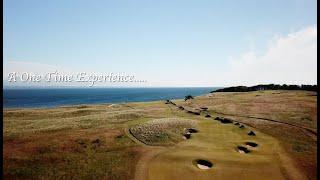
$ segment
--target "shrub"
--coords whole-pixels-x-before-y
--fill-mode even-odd
[[[186,101],[190,99],[194,99],[193,96],[189,95],[185,96],[185,99],[184,100]]]

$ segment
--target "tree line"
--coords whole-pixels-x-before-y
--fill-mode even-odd
[[[216,92],[247,92],[251,91],[268,90],[300,90],[313,91],[317,91],[317,85],[290,85],[282,84],[284,85],[274,84],[268,84],[266,85],[259,85],[247,87],[248,86],[237,86],[224,88],[213,91],[211,91],[211,93]]]

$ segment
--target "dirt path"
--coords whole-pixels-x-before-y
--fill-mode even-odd
[[[286,173],[285,173],[288,179],[297,180],[306,180],[308,179],[298,168],[294,166],[294,162],[293,161],[284,150],[279,145],[279,150],[278,148],[279,154],[279,159],[281,163],[283,168]]]
[[[163,151],[153,156],[147,155],[150,161],[145,161],[147,167],[145,172],[148,173],[148,178],[153,180],[168,179],[204,179],[233,179],[234,177],[245,180],[252,179],[286,179],[301,180],[308,179],[294,165],[292,161],[279,144],[277,140],[272,137],[252,129],[258,134],[254,137],[247,137],[247,133],[251,128],[244,130],[240,129],[232,124],[225,125],[215,121],[199,120],[199,132],[193,135],[191,139],[180,143],[176,145],[174,150]],[[253,149],[249,155],[242,155],[234,151],[234,147],[248,140],[251,140],[259,144],[259,148]],[[195,167],[192,162],[199,158],[207,159],[214,164],[214,168],[204,171]]]
[[[136,165],[136,167],[134,179],[137,180],[148,180],[148,165],[153,158],[154,158],[162,152],[163,152],[167,149],[160,147],[148,147],[143,153],[142,157],[139,160]]]
[[[145,147],[145,149],[143,150],[141,158],[138,161],[136,165],[136,167],[134,179],[137,180],[147,180],[148,178],[148,165],[150,161],[162,152],[164,152],[169,149],[164,147],[158,146],[150,146],[144,143],[133,136],[129,129],[130,128],[125,128],[125,132],[129,138],[138,144]]]
[[[197,117],[199,120],[199,133],[195,134],[190,140],[182,142],[172,148],[156,146],[149,146],[136,139],[127,128],[126,132],[131,139],[144,147],[141,158],[137,161],[134,179],[139,180],[156,179],[154,180],[167,179],[228,179],[236,177],[239,179],[268,179],[272,178],[277,179],[293,179],[302,180],[307,179],[304,174],[300,172],[298,168],[295,167],[293,162],[279,144],[277,140],[265,134],[258,132],[256,137],[247,137],[247,132],[250,128],[243,131],[232,124],[224,125],[216,121],[210,121],[202,120]],[[259,147],[253,150],[253,153],[249,155],[238,155],[240,154],[232,149],[236,146],[249,139],[258,143]],[[193,159],[202,158],[207,159],[214,163],[217,163],[216,167],[207,171],[197,169],[192,163]]]

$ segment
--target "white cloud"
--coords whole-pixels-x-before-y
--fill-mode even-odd
[[[247,52],[236,58],[231,59],[228,70],[223,73],[224,82],[220,83],[227,86],[236,85],[252,85],[268,83],[291,84],[317,84],[317,26],[310,26],[312,27],[307,27],[297,32],[291,33],[284,37],[277,37],[273,38],[266,53],[258,57],[254,51]]]

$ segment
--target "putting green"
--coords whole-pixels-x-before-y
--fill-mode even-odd
[[[191,139],[186,140],[178,144],[173,148],[168,148],[155,155],[151,160],[147,162],[146,178],[152,180],[182,179],[186,180],[191,179],[260,179],[305,179],[301,175],[286,157],[286,155],[279,145],[276,139],[272,137],[256,131],[249,127],[245,126],[242,130],[237,126],[233,124],[223,124],[212,119],[199,118],[198,128],[199,132],[192,134]],[[239,145],[246,147],[245,143],[249,141],[257,143],[258,147],[247,147],[251,151],[246,154],[239,153],[236,148]],[[199,169],[195,161],[199,159],[209,160],[214,165],[209,169]],[[256,136],[248,136],[247,133],[251,130],[256,132]]]

